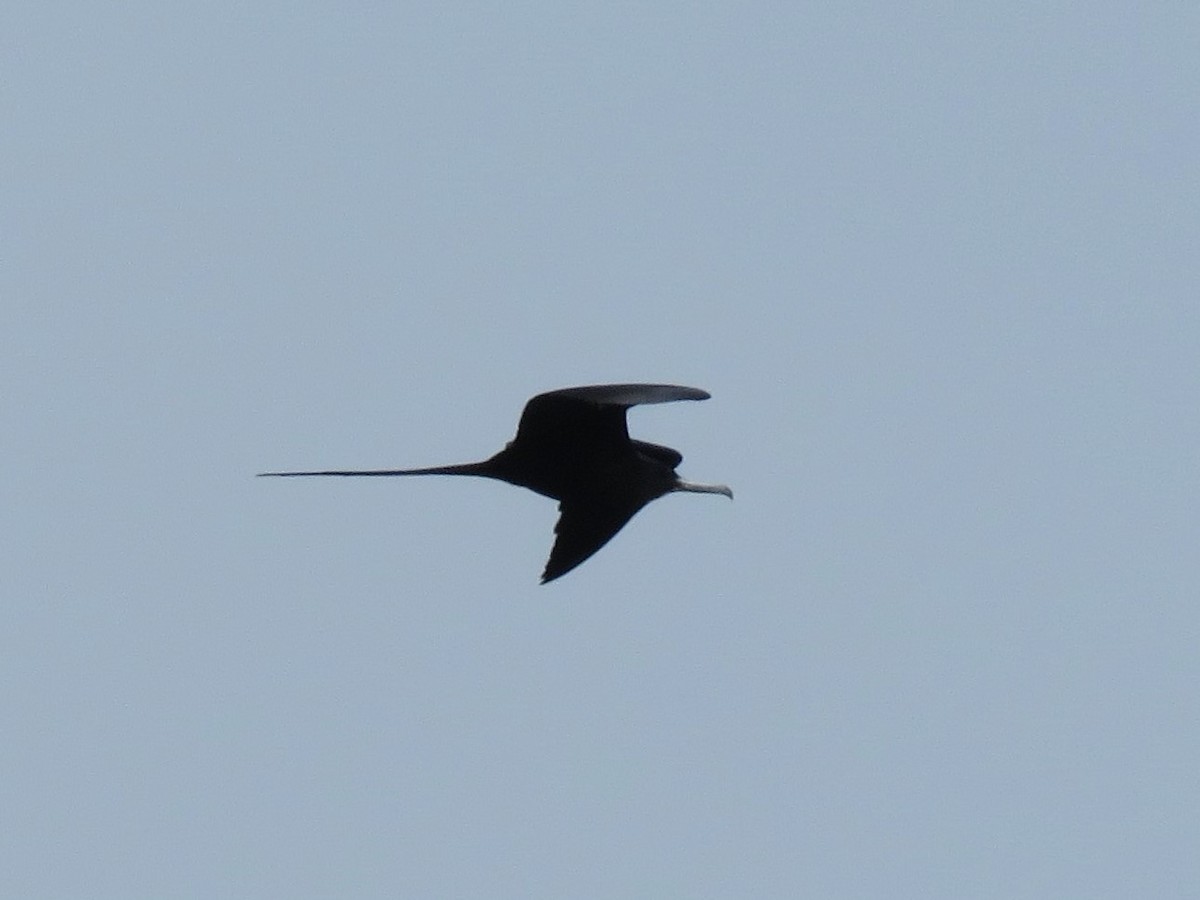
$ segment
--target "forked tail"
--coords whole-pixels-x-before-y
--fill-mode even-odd
[[[483,463],[468,463],[455,465],[399,470],[360,470],[356,471],[346,470],[275,472],[258,473],[257,477],[297,477],[320,476],[346,476],[379,477],[419,475],[461,475],[488,476]]]

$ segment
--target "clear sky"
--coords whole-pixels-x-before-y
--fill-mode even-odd
[[[0,525],[0,895],[8,897],[1195,897],[1200,895],[1200,477],[1200,117],[1200,14],[1194,4],[237,3],[39,3],[10,5],[0,27]],[[263,469],[418,466],[481,459],[504,445],[528,396],[557,386],[660,380],[706,388],[714,399],[633,410],[632,433],[682,450],[684,478],[732,484],[738,499],[678,494],[653,503],[592,560],[549,587],[538,586],[557,513],[551,500],[476,479],[254,480]]]

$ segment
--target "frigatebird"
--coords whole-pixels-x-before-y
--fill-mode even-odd
[[[685,482],[674,472],[683,455],[671,448],[629,438],[625,413],[631,406],[683,400],[705,400],[711,395],[694,387],[653,384],[617,384],[571,387],[540,394],[527,401],[514,439],[490,459],[472,463],[400,470],[268,472],[260,475],[279,477],[344,476],[470,475],[502,480],[559,501],[560,517],[554,530],[557,536],[540,582],[544,584],[564,575],[597,552],[644,506],[667,493],[679,491],[734,495],[728,486]]]

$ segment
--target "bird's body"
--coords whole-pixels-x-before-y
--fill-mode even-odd
[[[709,398],[707,393],[698,389],[671,385],[625,384],[566,388],[534,396],[525,406],[515,438],[492,458],[475,463],[402,470],[287,472],[261,473],[270,476],[356,476],[471,475],[496,479],[526,488],[558,501],[561,515],[555,529],[557,538],[541,580],[545,583],[567,573],[600,549],[648,502],[673,491],[733,494],[725,485],[703,485],[681,481],[674,471],[683,457],[673,449],[629,438],[625,411],[633,405]]]

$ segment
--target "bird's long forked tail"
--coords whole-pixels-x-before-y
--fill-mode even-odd
[[[271,472],[258,473],[257,477],[302,477],[325,476],[365,477],[417,476],[422,475],[451,475],[488,476],[483,462],[398,470],[337,470],[315,471]]]

